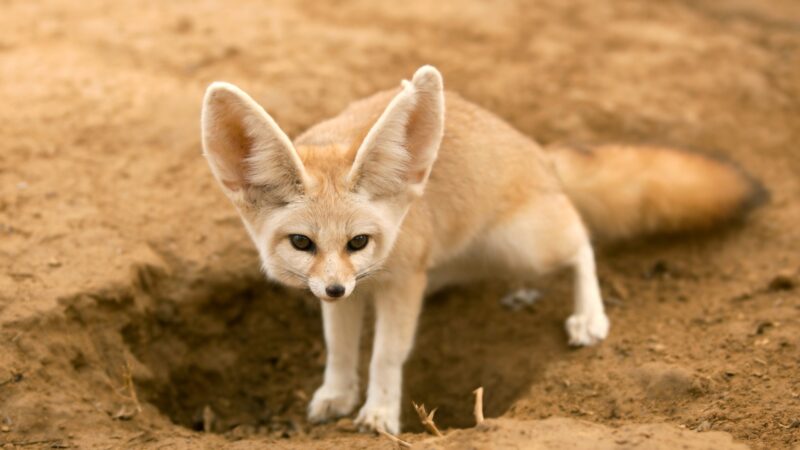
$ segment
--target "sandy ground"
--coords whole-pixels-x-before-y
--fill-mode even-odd
[[[233,210],[216,187],[199,151],[199,106],[205,85],[217,78],[239,84],[264,105],[291,135],[344,107],[349,101],[394,85],[424,62],[439,66],[449,88],[494,111],[539,141],[654,142],[714,151],[733,158],[766,183],[773,200],[740,225],[703,236],[635,243],[599,252],[599,269],[613,326],[610,338],[598,347],[570,351],[561,325],[569,310],[570,282],[562,275],[543,280],[541,301],[514,312],[497,301],[509,287],[491,283],[454,289],[428,300],[416,350],[407,368],[403,438],[425,448],[736,448],[791,448],[800,442],[800,148],[800,4],[793,0],[649,1],[424,2],[274,2],[44,1],[0,0],[0,448],[246,448],[268,444],[278,448],[392,448],[388,439],[355,433],[349,420],[312,428],[302,416],[309,397],[320,380],[324,354],[317,301],[261,281],[255,254]],[[411,399],[438,408],[437,421],[448,436],[431,440],[411,413]],[[485,387],[487,424],[473,428],[471,390]]]

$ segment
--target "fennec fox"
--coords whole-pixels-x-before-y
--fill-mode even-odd
[[[565,322],[570,345],[592,345],[607,337],[609,326],[598,283],[588,229],[598,236],[615,239],[656,232],[669,232],[706,227],[738,215],[760,195],[758,184],[732,165],[696,154],[662,148],[639,149],[622,146],[582,149],[559,147],[545,153],[537,144],[494,115],[444,89],[440,72],[425,65],[398,89],[382,92],[353,104],[335,118],[319,123],[292,141],[253,99],[233,85],[217,82],[208,87],[202,108],[202,137],[204,152],[213,173],[238,211],[258,251],[266,276],[287,285],[307,288],[321,300],[327,356],[324,380],[308,406],[309,419],[318,422],[349,414],[359,403],[358,354],[364,307],[369,302],[375,307],[375,336],[366,401],[355,420],[363,428],[397,433],[400,428],[402,369],[412,345],[424,295],[444,286],[493,274],[521,278],[569,266],[574,272],[574,312]]]

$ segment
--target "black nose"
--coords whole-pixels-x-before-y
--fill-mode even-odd
[[[327,295],[331,297],[336,298],[343,296],[345,292],[345,287],[339,284],[334,284],[332,285],[327,286],[325,290]]]

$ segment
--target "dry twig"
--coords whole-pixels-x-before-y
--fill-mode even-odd
[[[27,446],[47,444],[51,444],[49,448],[66,448],[69,446],[63,443],[63,439],[58,438],[54,439],[47,439],[24,441],[16,441],[0,442],[0,445],[4,446],[8,444],[15,446],[22,447]]]
[[[118,388],[114,387],[110,380],[107,381],[111,386],[114,394],[127,401],[111,416],[116,420],[130,420],[138,414],[142,412],[142,408],[133,382],[129,361],[126,357],[122,371],[123,385]],[[127,391],[126,395],[120,391]]]
[[[7,384],[20,382],[23,378],[23,373],[19,372],[20,373],[16,373],[12,372],[12,375],[6,380],[0,382],[0,387],[7,385]]]
[[[476,424],[480,424],[484,421],[483,408],[483,387],[478,387],[473,393],[475,396],[474,417],[475,415]]]
[[[125,364],[123,374],[124,379],[129,392],[130,398],[133,402],[135,406],[137,412],[142,413],[142,408],[140,402],[139,402],[137,393],[133,382],[132,375],[129,362],[127,358],[125,358]]]
[[[398,447],[403,448],[411,448],[411,444],[387,432],[382,430],[378,430],[378,433],[384,436],[389,439],[397,445]]]
[[[208,433],[213,431],[213,424],[215,419],[215,415],[213,411],[209,405],[205,405],[202,412],[203,430],[204,432]]]
[[[423,426],[427,431],[435,436],[443,436],[434,421],[434,416],[436,411],[435,407],[429,414],[426,410],[424,404],[418,405],[412,402],[416,411],[418,414],[420,419]]]

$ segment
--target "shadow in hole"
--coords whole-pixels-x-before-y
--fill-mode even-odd
[[[176,423],[197,430],[203,429],[203,411],[208,408],[213,412],[212,431],[225,433],[239,426],[247,426],[251,433],[285,432],[290,434],[307,426],[304,408],[322,378],[325,356],[318,301],[303,294],[262,283],[243,287],[215,286],[203,300],[180,303],[158,299],[152,310],[135,317],[123,330],[123,336],[138,360],[148,368],[135,378],[142,398],[155,405]],[[549,290],[544,299],[528,310],[512,312],[498,303],[504,287],[478,286],[445,292],[427,300],[420,324],[415,350],[405,370],[403,429],[416,432],[422,429],[411,405],[411,400],[438,408],[437,422],[442,428],[473,426],[473,389],[484,385],[486,416],[500,416],[520,394],[524,394],[548,361],[567,352],[562,324],[570,307],[562,301],[569,292]],[[368,324],[361,355],[363,381],[365,385],[372,331]]]
[[[207,406],[213,412],[212,431],[225,433],[240,425],[251,427],[253,432],[290,431],[303,423],[306,400],[320,381],[324,360],[324,351],[318,302],[299,293],[260,282],[246,287],[219,286],[212,289],[204,299],[184,303],[159,300],[152,311],[134,319],[123,330],[123,336],[134,354],[149,370],[148,376],[135,379],[143,399],[155,405],[175,423],[197,430],[203,429],[203,413]]]
[[[405,377],[403,422],[406,430],[422,430],[411,402],[426,403],[427,409],[438,408],[435,421],[443,428],[473,426],[474,388],[484,386],[484,409],[486,417],[499,417],[521,396],[526,394],[530,386],[542,374],[547,363],[555,358],[562,357],[568,352],[563,324],[571,305],[567,280],[539,285],[546,295],[531,307],[520,311],[511,311],[498,301],[508,291],[508,286],[501,285],[465,287],[447,292],[429,299],[421,319],[415,351],[406,366]]]

